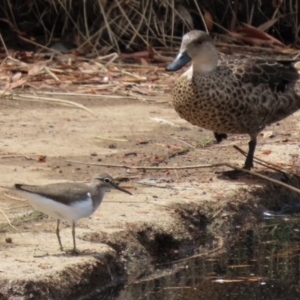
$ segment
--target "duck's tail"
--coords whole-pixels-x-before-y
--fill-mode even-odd
[[[269,125],[276,122],[280,121],[299,110],[300,110],[300,80],[297,80],[297,81],[288,85],[283,93],[281,92],[277,93],[277,98],[278,96],[276,103],[270,111],[268,116],[268,120],[267,124]]]

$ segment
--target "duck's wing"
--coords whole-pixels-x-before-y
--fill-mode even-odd
[[[296,61],[283,61],[279,62],[274,60],[268,60],[260,58],[258,59],[250,59],[247,58],[243,59],[236,59],[222,63],[227,65],[231,69],[233,74],[238,81],[245,83],[251,83],[255,86],[261,84],[265,84],[269,86],[272,90],[279,92],[284,92],[285,88],[289,83],[297,81],[300,77],[298,71],[293,64]]]

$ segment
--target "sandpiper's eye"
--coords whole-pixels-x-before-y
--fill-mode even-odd
[[[109,178],[104,178],[103,182],[104,181],[106,183],[110,183],[111,181],[111,179]]]

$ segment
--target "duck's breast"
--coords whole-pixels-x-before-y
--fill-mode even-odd
[[[263,85],[254,86],[250,83],[243,83],[237,79],[229,72],[225,70],[221,75],[219,72],[218,76],[213,72],[195,75],[192,76],[188,73],[183,74],[175,84],[172,92],[173,96],[173,104],[175,109],[180,116],[192,124],[213,131],[231,133],[257,133],[263,129],[268,123],[271,114],[275,111],[281,96],[274,93]]]

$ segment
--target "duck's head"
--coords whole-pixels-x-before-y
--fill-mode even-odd
[[[179,54],[177,56],[173,62],[166,67],[166,71],[176,71],[185,66],[188,62],[192,61],[193,69],[194,71],[203,72],[208,72],[213,70],[216,68],[218,60],[218,55],[212,38],[206,33],[202,31],[197,30],[193,30],[185,34],[183,37]]]

